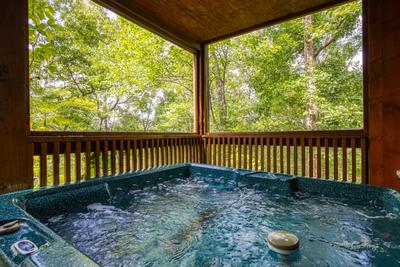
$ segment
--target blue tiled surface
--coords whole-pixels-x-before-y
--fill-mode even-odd
[[[111,177],[106,177],[84,182],[33,191],[27,190],[0,196],[0,223],[17,219],[22,222],[21,230],[13,234],[0,236],[0,266],[4,265],[15,266],[21,264],[27,266],[98,266],[92,260],[67,243],[55,233],[35,219],[35,216],[53,215],[79,208],[94,202],[102,202],[113,196],[132,190],[154,185],[159,182],[174,178],[184,178],[192,176],[198,176],[230,179],[238,186],[250,186],[262,190],[266,189],[279,192],[286,193],[301,191],[331,197],[343,197],[366,201],[373,201],[388,208],[400,209],[400,194],[396,191],[386,188],[307,178],[238,169],[225,168],[206,165],[188,163],[162,167],[157,169],[132,173]],[[15,242],[24,238],[32,240],[39,246],[39,252],[29,256],[15,256],[9,248]]]

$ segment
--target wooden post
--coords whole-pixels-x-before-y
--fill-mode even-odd
[[[400,169],[400,65],[400,18],[398,10],[400,10],[400,1],[396,0],[384,0],[380,1],[364,0],[364,9],[365,13],[364,18],[366,24],[366,28],[364,34],[367,44],[364,59],[367,65],[367,90],[368,120],[369,154],[368,162],[369,170],[369,183],[377,185],[382,185],[394,188],[400,189],[400,181],[395,172]]]
[[[202,45],[200,50],[194,54],[194,65],[193,69],[194,85],[194,104],[195,108],[194,117],[194,132],[203,135],[209,132],[208,107],[208,47],[207,45]],[[204,146],[201,146],[201,157],[200,159],[201,163],[206,163],[206,151],[204,150]]]
[[[202,135],[208,133],[209,129],[208,116],[208,62],[208,45],[202,45],[200,50],[194,54],[194,72],[195,110],[195,119],[194,117],[195,125],[195,132]]]
[[[12,1],[2,1],[0,12],[0,27],[1,31],[0,38],[0,193],[14,191],[28,188],[32,186],[32,177],[28,177],[28,146],[26,141],[26,137],[29,130],[29,126],[28,61],[28,0],[14,0]]]

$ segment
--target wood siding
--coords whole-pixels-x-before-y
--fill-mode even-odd
[[[0,12],[0,27],[1,31],[0,38],[0,192],[9,192],[29,188],[32,182],[28,178],[28,169],[32,169],[28,165],[27,157],[28,151],[32,148],[27,146],[26,139],[26,135],[28,131],[28,85],[27,81],[28,77],[28,62],[27,40],[28,36],[27,21],[27,0],[14,0],[12,1],[2,1]]]
[[[368,102],[368,127],[370,148],[369,167],[371,183],[400,189],[400,181],[395,172],[400,169],[400,59],[400,18],[399,14],[400,6],[400,1],[396,0],[385,0],[379,1],[369,0],[364,2],[364,8],[367,22],[366,26],[367,50],[364,59],[367,68]]]

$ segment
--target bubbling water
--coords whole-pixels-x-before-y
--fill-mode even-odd
[[[213,179],[209,177],[194,177],[187,179],[174,179],[155,186],[129,192],[125,195],[112,199],[107,203],[92,203],[79,212],[69,213],[42,219],[50,228],[101,265],[106,266],[264,266],[375,266],[394,266],[400,264],[400,235],[396,234],[400,226],[400,220],[397,214],[376,206],[355,204],[345,199],[337,199],[306,194],[305,193],[281,194],[244,187],[237,187],[225,179]],[[298,236],[301,241],[300,251],[286,257],[279,256],[268,249],[265,238],[268,233],[275,230],[288,230]]]

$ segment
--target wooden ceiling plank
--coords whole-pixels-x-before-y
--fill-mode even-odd
[[[228,1],[218,0],[153,0],[149,1],[137,0],[92,0],[125,17],[143,27],[192,52],[199,51],[201,46],[228,38],[233,37],[265,27],[344,3],[353,0],[286,0],[283,4],[281,0],[232,0]]]
[[[124,1],[112,0],[91,0],[98,4],[129,20],[138,25],[154,33],[188,51],[194,53],[200,50],[200,43],[188,37],[174,29],[172,29],[147,12],[139,7],[131,3],[130,2],[129,6]]]
[[[274,19],[270,20],[245,28],[226,34],[207,40],[202,44],[210,44],[216,42],[221,41],[225,39],[236,37],[250,32],[281,23],[290,20],[310,14],[315,12],[334,7],[335,6],[340,5],[346,2],[350,2],[355,0],[334,0],[328,2],[299,11],[298,12],[290,13],[284,16]]]

